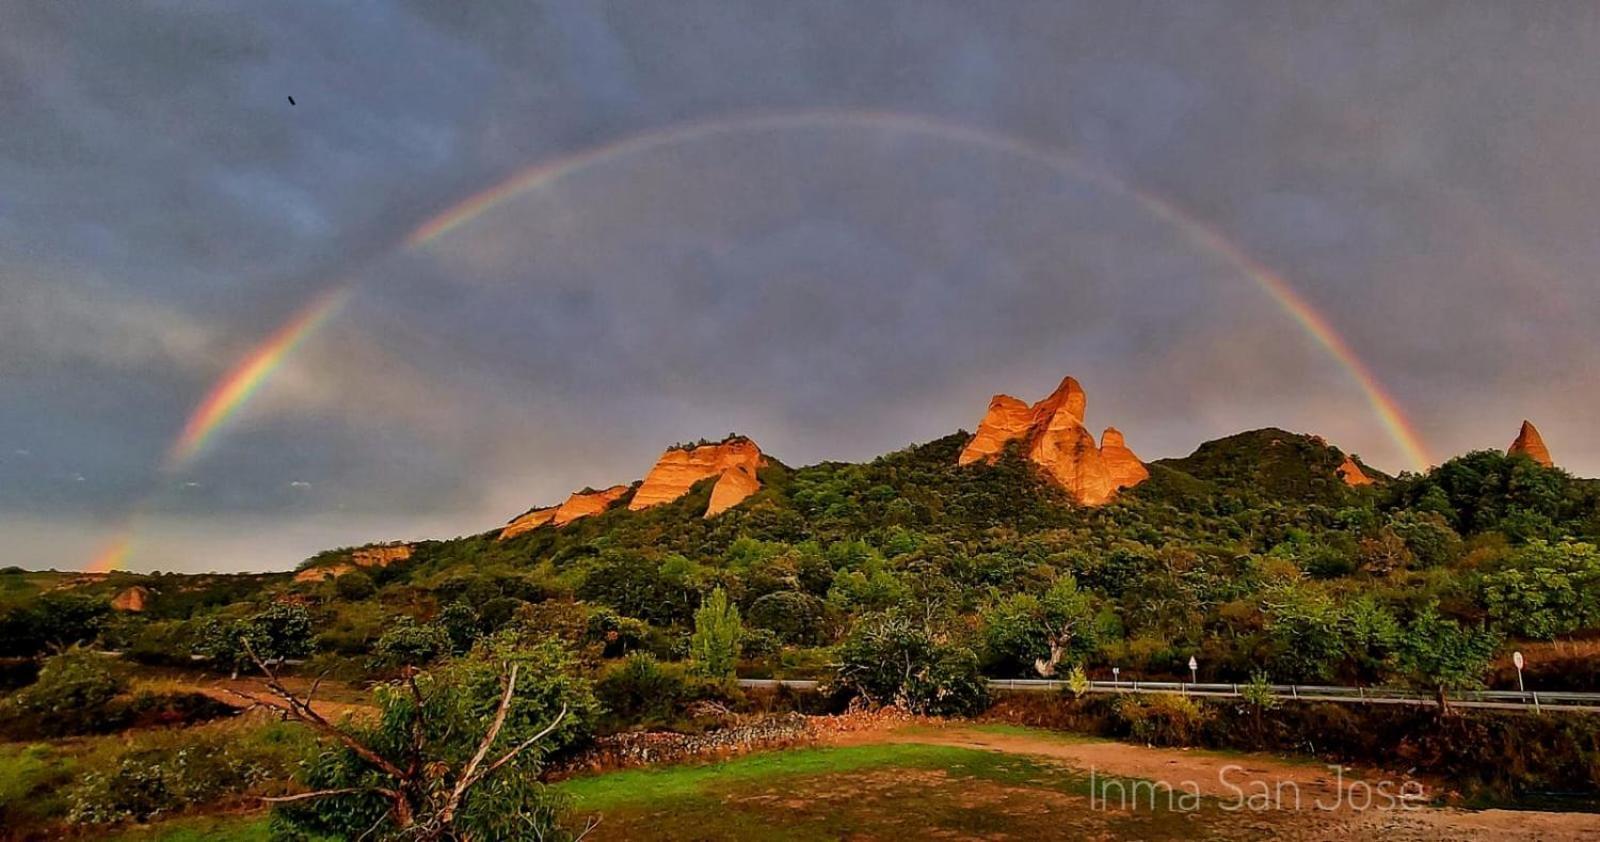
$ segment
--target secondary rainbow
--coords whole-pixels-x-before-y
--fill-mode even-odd
[[[163,468],[169,472],[181,469],[201,451],[227,419],[241,407],[268,379],[294,349],[334,315],[350,296],[349,287],[341,285],[320,294],[245,356],[217,382],[189,417],[180,435],[168,451]]]

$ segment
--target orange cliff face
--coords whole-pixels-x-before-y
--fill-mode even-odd
[[[507,540],[547,524],[559,527],[585,517],[603,512],[628,491],[629,485],[618,485],[599,491],[586,491],[574,492],[560,505],[535,509],[512,520],[499,534],[498,540]]]
[[[674,448],[666,451],[647,475],[629,505],[629,509],[636,511],[670,502],[684,496],[695,483],[710,477],[718,477],[705,517],[711,517],[741,502],[760,488],[757,471],[766,461],[758,446],[751,439],[736,437],[724,442],[688,448]]]
[[[1118,489],[1135,487],[1150,477],[1148,469],[1126,445],[1124,435],[1114,427],[1107,427],[1101,436],[1101,455],[1113,482]]]
[[[1337,477],[1350,487],[1360,487],[1373,484],[1374,480],[1367,475],[1353,458],[1347,454],[1342,463],[1335,471]]]
[[[1029,408],[1021,400],[1005,395],[994,396],[977,432],[957,459],[961,465],[996,459],[1010,441],[1021,440],[1027,458],[1044,469],[1047,475],[1082,504],[1095,506],[1110,502],[1122,488],[1133,487],[1149,478],[1148,471],[1115,428],[1108,428],[1099,447],[1083,423],[1086,413],[1086,395],[1076,379],[1067,376],[1052,394]]]
[[[297,582],[313,582],[344,575],[360,568],[371,567],[386,567],[396,562],[410,559],[414,548],[409,544],[401,544],[385,544],[362,547],[351,550],[348,562],[343,562],[331,565],[308,568],[297,573],[293,579]]]
[[[1507,450],[1508,455],[1523,455],[1527,456],[1544,467],[1554,467],[1553,459],[1539,432],[1530,421],[1525,420],[1517,437]]]

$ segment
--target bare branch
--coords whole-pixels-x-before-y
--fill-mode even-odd
[[[358,793],[368,791],[362,788],[339,788],[302,793],[286,796],[262,796],[259,800],[269,803],[287,803],[326,797]]]
[[[568,708],[565,702],[556,716],[547,727],[510,750],[495,761],[474,779],[467,781],[466,786],[470,787],[479,781],[490,776],[497,770],[511,761],[518,755],[529,747],[550,734],[564,718],[568,712]]]
[[[476,782],[476,771],[497,738],[504,724],[515,689],[520,665],[512,663],[510,668],[506,686],[494,717],[475,753],[464,768],[441,813],[443,824],[449,825],[467,789]]]
[[[277,675],[256,653],[247,640],[242,640],[246,652],[252,660],[266,675],[265,686],[283,701],[282,705],[267,703],[288,717],[307,724],[317,731],[338,741],[366,762],[400,782],[407,778],[403,771],[374,751],[328,721],[281,683]],[[246,694],[233,691],[237,695],[257,701],[263,701]]]

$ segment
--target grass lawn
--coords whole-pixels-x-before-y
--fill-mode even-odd
[[[631,770],[570,780],[556,786],[573,797],[576,815],[601,817],[594,839],[729,840],[822,840],[857,834],[870,838],[926,838],[937,835],[1042,838],[1093,836],[1135,839],[1187,839],[1202,835],[1219,816],[1213,804],[1193,813],[1163,809],[1092,810],[1089,779],[1068,768],[1023,757],[957,747],[896,743],[833,748],[813,748],[751,755],[716,764]]]
[[[172,820],[151,825],[131,827],[106,838],[119,842],[267,842],[270,836],[268,828],[269,819],[264,815],[241,815],[205,816]]]

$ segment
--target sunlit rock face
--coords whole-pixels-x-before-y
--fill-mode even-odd
[[[152,592],[147,588],[136,585],[123,590],[115,595],[111,602],[112,610],[133,613],[140,613],[146,610]]]
[[[598,491],[587,489],[573,493],[560,505],[534,509],[512,520],[498,535],[498,540],[506,540],[546,525],[560,527],[585,517],[603,512],[624,495],[630,486],[617,485]]]
[[[629,505],[630,510],[641,510],[673,501],[683,496],[697,482],[712,477],[718,477],[706,515],[713,516],[737,504],[760,488],[757,471],[766,461],[757,444],[745,437],[734,437],[720,443],[667,450],[647,475]]]
[[[1102,433],[1101,446],[1101,455],[1106,464],[1113,483],[1118,489],[1134,487],[1148,479],[1150,475],[1148,470],[1132,450],[1127,447],[1122,433],[1114,427],[1109,427]]]
[[[1351,456],[1346,455],[1343,462],[1335,471],[1337,477],[1347,485],[1353,487],[1360,487],[1373,484],[1374,480],[1365,473],[1357,462]]]
[[[1040,466],[1046,474],[1081,504],[1095,506],[1111,501],[1120,489],[1132,487],[1148,479],[1148,471],[1115,428],[1108,428],[1099,447],[1084,424],[1087,400],[1081,385],[1072,377],[1066,377],[1052,394],[1030,407],[1014,396],[995,395],[976,433],[957,459],[962,465],[995,459],[1011,441],[1021,441],[1026,458]]]
[[[498,537],[499,540],[506,540],[533,530],[550,523],[555,517],[558,505],[535,509],[512,520],[503,528]]]
[[[579,519],[603,512],[624,495],[630,487],[626,485],[617,485],[598,491],[589,491],[575,492],[556,509],[550,522],[553,526],[560,527]]]
[[[410,544],[380,544],[361,547],[351,550],[347,561],[334,564],[308,568],[296,574],[294,580],[298,582],[315,582],[344,575],[360,568],[379,567],[386,567],[396,562],[406,560],[412,556],[413,549]]]
[[[1517,437],[1508,449],[1508,455],[1525,455],[1542,465],[1546,467],[1554,467],[1554,463],[1549,451],[1536,427],[1529,421],[1525,420]]]

